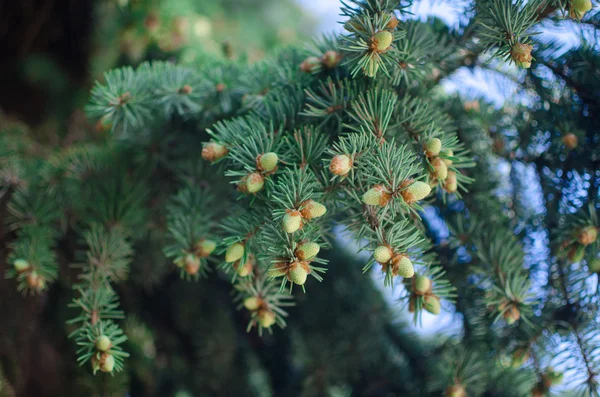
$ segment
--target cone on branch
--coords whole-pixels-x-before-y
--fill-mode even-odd
[[[331,50],[329,50],[324,53],[322,57],[322,65],[329,69],[332,69],[339,65],[339,64],[341,60],[342,56],[339,52]]]
[[[591,0],[570,0],[569,5],[569,14],[571,18],[578,19],[582,19],[588,11],[590,11],[593,7]]]
[[[593,244],[597,239],[598,235],[598,228],[594,226],[588,226],[581,229],[578,235],[578,239],[579,243],[585,246]]]
[[[245,247],[242,243],[238,242],[233,244],[228,247],[225,254],[225,258],[226,262],[234,262],[238,260],[243,256],[245,251]]]
[[[285,232],[290,234],[295,232],[302,227],[302,215],[300,211],[295,210],[291,210],[287,209],[286,213],[282,219],[282,227]]]
[[[447,165],[443,159],[439,157],[437,157],[430,163],[433,167],[432,176],[439,180],[443,181],[447,179],[448,173]]]
[[[429,195],[431,191],[431,187],[428,184],[421,181],[413,181],[406,189],[402,190],[401,194],[404,200],[408,204],[412,204],[423,199]]]
[[[351,171],[353,164],[352,157],[346,154],[341,155],[337,155],[333,157],[330,163],[329,169],[334,175],[343,176],[347,175]]]
[[[105,335],[100,335],[102,336],[99,336],[95,343],[95,345],[96,349],[102,352],[106,352],[107,351],[112,347],[112,343],[109,337]]]
[[[262,154],[257,157],[257,165],[259,170],[263,171],[270,172],[274,171],[277,167],[278,159],[278,155],[273,152],[267,152],[269,153]]]
[[[215,250],[217,245],[215,241],[212,240],[202,239],[196,244],[195,250],[196,254],[200,257],[203,258],[210,256],[214,250]]]
[[[246,191],[251,194],[254,194],[258,192],[263,189],[264,183],[264,176],[258,172],[254,172],[254,173],[248,175],[245,185],[246,185]]]
[[[309,260],[313,259],[319,252],[320,248],[319,244],[312,242],[308,242],[301,244],[296,248],[295,253],[296,257],[302,261]]]
[[[22,259],[17,259],[13,261],[13,266],[17,272],[17,273],[21,273],[26,271],[30,269],[31,267],[29,263],[26,260]]]
[[[374,251],[374,259],[378,262],[382,264],[384,264],[390,261],[393,255],[393,251],[388,246],[384,245],[379,245]]]
[[[456,192],[458,187],[457,182],[457,177],[456,172],[452,171],[447,171],[447,176],[444,182],[443,186],[444,190],[448,193],[454,193]]]
[[[244,298],[243,304],[246,309],[250,311],[255,311],[259,309],[262,305],[263,303],[261,298],[256,296],[252,296],[254,297],[249,297],[245,299]]]
[[[426,276],[422,275],[419,275],[414,278],[414,293],[417,295],[424,295],[429,292],[431,291],[432,286],[432,282],[430,278]]]
[[[202,155],[203,159],[211,162],[215,162],[226,156],[228,152],[227,148],[224,146],[215,142],[211,141],[211,142],[206,143],[202,151]]]
[[[391,195],[386,188],[382,185],[376,185],[370,189],[363,195],[362,199],[363,203],[368,205],[375,206],[379,206],[383,207],[387,205],[391,198]]]
[[[309,220],[323,216],[327,212],[327,208],[322,204],[314,200],[307,200],[301,204],[301,215],[305,220]]]
[[[465,389],[463,385],[459,384],[453,384],[455,385],[447,386],[449,387],[445,390],[444,397],[467,397],[467,394]]]
[[[578,146],[578,138],[575,134],[571,133],[568,133],[562,137],[562,141],[567,149],[572,150],[576,149]]]
[[[438,138],[433,138],[429,140],[428,140],[425,145],[425,151],[427,156],[430,157],[434,157],[439,155],[442,148],[442,143],[440,139]]]
[[[430,313],[436,315],[440,314],[441,310],[441,305],[440,300],[438,296],[431,294],[433,295],[425,295],[423,302],[423,308]]]
[[[390,19],[385,28],[388,30],[394,30],[399,24],[399,20],[396,16],[394,13],[390,14]]]
[[[533,47],[532,45],[521,43],[517,43],[512,46],[511,52],[511,57],[514,62],[518,66],[522,68],[530,68],[531,64],[533,58],[531,54]]]
[[[257,319],[258,323],[264,328],[269,328],[276,323],[276,314],[272,311],[267,309],[263,309],[258,312]]]
[[[30,289],[38,292],[43,290],[44,289],[46,284],[45,279],[34,270],[30,272],[29,272],[26,277],[27,284]]]
[[[307,279],[310,269],[307,263],[302,261],[295,261],[289,266],[288,271],[288,279],[295,284],[300,285],[304,285]]]
[[[393,39],[393,34],[386,30],[384,30],[376,33],[371,37],[370,48],[372,52],[378,53],[382,53],[387,51],[390,47],[392,43]]]
[[[404,254],[398,254],[393,257],[392,262],[392,273],[395,275],[406,278],[411,278],[414,274],[414,268],[412,262],[409,257]]]
[[[317,72],[321,69],[322,65],[322,60],[316,57],[308,57],[300,64],[300,68],[303,72],[308,73],[315,73]]]

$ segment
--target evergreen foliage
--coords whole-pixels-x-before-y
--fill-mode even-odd
[[[410,1],[356,0],[343,3],[345,33],[313,41],[307,48],[287,47],[252,65],[230,60],[206,61],[198,68],[158,61],[112,70],[93,88],[87,111],[105,129],[96,139],[38,153],[27,145],[28,136],[8,129],[0,138],[1,196],[6,215],[9,277],[25,293],[43,296],[62,282],[74,290],[67,330],[77,347],[76,359],[91,371],[117,374],[109,383],[121,396],[128,386],[118,373],[131,367],[138,378],[152,377],[146,346],[176,344],[171,340],[160,340],[138,319],[122,307],[141,308],[124,286],[131,282],[158,289],[158,305],[171,301],[169,320],[184,336],[209,329],[202,337],[185,339],[201,367],[198,375],[176,380],[205,395],[301,395],[350,395],[541,396],[561,391],[582,396],[599,396],[598,317],[600,124],[594,116],[600,108],[597,44],[587,43],[556,57],[556,42],[543,41],[536,28],[569,17],[597,33],[598,15],[575,0],[481,0],[465,3],[466,23],[453,30],[438,20],[410,21]],[[535,92],[535,101],[499,110],[482,100],[473,103],[442,93],[440,80],[462,66],[475,64],[491,69],[507,62],[525,70],[517,78],[525,93]],[[367,276],[376,268],[380,287],[400,291],[400,308],[419,326],[425,313],[453,312],[463,328],[441,340],[423,340],[410,333]],[[344,248],[340,231],[368,256],[358,257]],[[541,186],[541,203],[536,207],[530,199],[532,185]],[[296,354],[278,354],[256,334]],[[184,299],[193,288],[198,299],[192,304]],[[301,386],[291,373],[293,368],[303,372]],[[531,256],[537,245],[545,247],[544,255]],[[184,280],[164,286],[174,273]],[[249,332],[239,348],[239,328]],[[506,179],[498,170],[502,167],[511,169]],[[186,365],[173,361],[174,372]]]

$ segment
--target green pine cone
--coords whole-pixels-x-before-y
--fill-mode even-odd
[[[271,172],[276,169],[278,161],[278,155],[273,152],[269,152],[259,156],[258,162],[261,169],[267,172]]]
[[[234,262],[240,259],[243,255],[245,251],[245,248],[243,244],[239,242],[233,244],[228,247],[225,254],[225,258],[226,262]]]
[[[105,335],[101,335],[96,341],[95,345],[96,349],[102,352],[106,352],[107,351],[111,348],[112,344],[111,340]]]
[[[308,242],[302,244],[298,246],[295,253],[297,258],[301,260],[310,260],[314,258],[318,254],[320,250],[320,245],[314,242]]]

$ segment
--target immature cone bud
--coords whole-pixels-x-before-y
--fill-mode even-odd
[[[453,151],[450,149],[446,149],[448,150],[443,150],[439,153],[443,156],[446,157],[453,157],[454,155]],[[452,160],[447,158],[443,158],[443,160],[447,167],[451,166],[453,163],[453,161]]]
[[[327,209],[324,205],[320,203],[313,200],[307,200],[301,204],[302,208],[301,213],[302,217],[307,220],[320,217],[326,213]]]
[[[442,181],[446,179],[448,175],[448,171],[447,166],[443,159],[439,157],[436,157],[431,163],[434,168],[432,175],[437,179]]]
[[[36,271],[31,271],[27,276],[26,278],[29,289],[30,288],[33,290],[40,291],[44,289],[45,285],[45,281],[43,277],[39,275]]]
[[[569,13],[571,18],[580,19],[589,11],[593,8],[591,0],[571,0],[569,7]]]
[[[382,264],[384,264],[390,261],[393,255],[393,253],[391,249],[387,246],[382,245],[377,247],[374,251],[374,259],[378,262]]]
[[[325,67],[331,69],[335,68],[339,63],[341,59],[341,54],[335,51],[331,50],[325,52],[322,58],[322,62]]]
[[[314,242],[308,242],[302,244],[298,246],[295,252],[296,257],[301,260],[310,260],[314,258],[318,254],[320,250],[320,245]]]
[[[517,43],[512,46],[511,52],[511,56],[514,61],[519,67],[524,68],[529,68],[531,65],[532,57],[531,52],[534,46],[530,45],[521,43]]]
[[[261,298],[257,297],[249,297],[245,299],[244,298],[243,304],[246,309],[250,311],[254,311],[258,309],[261,305],[262,301]]]
[[[432,284],[432,283],[431,279],[426,276],[420,275],[418,275],[415,279],[414,289],[416,294],[423,295],[430,291]]]
[[[467,397],[467,394],[465,388],[460,384],[456,384],[451,386],[450,386],[446,389],[445,393],[445,397]]]
[[[362,198],[363,203],[369,205],[375,206],[379,206],[383,207],[388,204],[388,203],[391,198],[391,196],[383,185],[376,185],[365,193]]]
[[[590,273],[600,273],[600,258],[595,258],[588,262],[588,269]]]
[[[386,29],[392,30],[396,28],[398,26],[399,22],[398,18],[394,14],[390,14],[390,19],[388,23],[386,25]]]
[[[575,134],[569,133],[564,136],[563,135],[562,141],[568,149],[572,150],[578,147],[578,138]]]
[[[582,229],[581,229],[579,233],[578,238],[579,243],[580,243],[585,246],[592,244],[595,242],[598,236],[598,230],[599,229],[594,226],[588,226]]]
[[[99,361],[99,369],[103,372],[112,372],[114,368],[115,365],[115,361],[114,356],[104,353]]]
[[[421,200],[425,198],[431,191],[431,187],[427,183],[420,181],[415,181],[407,188],[402,191],[401,194],[406,203],[411,204]]]
[[[219,144],[215,142],[208,142],[202,150],[202,155],[203,159],[208,160],[206,161],[214,162],[224,157],[228,152],[225,146]]]
[[[264,177],[261,173],[256,172],[249,175],[248,176],[246,180],[246,191],[251,194],[257,193],[259,191],[263,188],[264,184]]]
[[[385,52],[391,46],[393,39],[393,34],[388,31],[384,30],[385,31],[380,31],[376,33],[371,37],[371,41],[370,48],[373,52],[381,53]]]
[[[343,154],[341,155],[337,155],[332,158],[329,168],[334,175],[343,176],[348,174],[352,168],[353,164],[352,158],[349,155]]]
[[[228,247],[225,254],[225,258],[226,262],[234,262],[238,260],[243,256],[245,249],[244,245],[242,243],[238,242],[233,244]]]
[[[235,266],[237,274],[241,277],[246,277],[252,273],[253,268],[253,264],[251,260],[249,258],[246,263],[242,265],[238,262],[236,262],[236,266]]]
[[[321,61],[319,58],[315,57],[308,57],[301,63],[300,68],[303,72],[308,73],[314,73],[318,72],[321,67]]]
[[[202,239],[196,246],[196,251],[199,257],[207,257],[215,250],[216,246],[216,242],[212,240]]]
[[[273,325],[274,325],[276,321],[276,317],[275,313],[269,310],[262,310],[258,313],[257,317],[258,321],[261,326],[265,328],[269,328]]]
[[[277,154],[273,152],[269,152],[258,156],[258,164],[263,171],[270,172],[275,170],[277,166],[278,158]]]
[[[111,348],[112,344],[111,340],[105,335],[101,335],[96,341],[95,345],[96,349],[102,352],[106,352],[107,351]]]
[[[287,273],[287,265],[282,263],[280,263],[275,265],[268,269],[267,274],[268,278],[275,278],[285,276]]]
[[[185,270],[188,274],[192,275],[197,274],[200,268],[200,260],[197,256],[192,254],[188,254],[185,258]]]
[[[295,210],[287,210],[287,211],[282,220],[283,230],[287,233],[294,233],[302,227],[302,215],[299,211]]]
[[[30,267],[29,263],[26,260],[22,259],[16,259],[13,263],[13,265],[15,269],[18,273],[21,273],[29,269]]]
[[[449,193],[453,193],[457,191],[457,181],[456,172],[452,171],[448,171],[447,177],[445,181],[443,186],[445,191]]]
[[[442,143],[440,139],[438,138],[433,138],[426,142],[425,149],[427,156],[432,157],[438,156],[440,152],[442,147]]]
[[[584,256],[585,252],[585,247],[581,245],[577,244],[575,244],[570,250],[568,254],[568,258],[571,263],[576,263],[581,262]]]
[[[519,309],[515,306],[511,305],[505,311],[504,310],[503,317],[508,325],[512,325],[513,324],[520,319],[520,313]]]
[[[306,282],[308,274],[307,270],[304,268],[303,263],[297,262],[293,262],[290,266],[288,273],[289,279],[294,283],[298,285],[302,285]]]
[[[395,256],[392,260],[392,266],[393,274],[401,277],[408,278],[413,277],[414,273],[414,268],[410,258],[404,255],[400,254]]]
[[[437,315],[440,313],[441,309],[441,305],[439,297],[435,295],[426,295],[424,298],[423,304],[423,308],[427,311],[432,314]]]

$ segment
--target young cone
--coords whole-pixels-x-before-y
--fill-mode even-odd
[[[399,22],[398,18],[394,14],[390,14],[390,19],[388,23],[386,25],[386,29],[391,30],[395,29],[398,26]]]
[[[302,227],[302,216],[300,212],[296,210],[288,210],[284,216],[282,220],[282,224],[283,230],[287,233],[294,233]]]
[[[529,68],[533,59],[531,53],[533,46],[528,44],[517,43],[512,46],[511,52],[511,56],[516,65],[522,68]]]
[[[244,298],[243,304],[246,309],[250,311],[253,311],[257,310],[261,306],[262,302],[261,298],[257,297],[249,297],[245,299]]]
[[[440,139],[438,138],[433,138],[426,142],[425,149],[427,156],[432,157],[438,156],[440,152],[442,147],[442,143]]]
[[[424,298],[423,304],[423,308],[427,311],[432,314],[437,315],[439,314],[441,310],[441,306],[440,299],[435,295],[426,295]]]
[[[306,59],[301,63],[300,68],[303,72],[308,73],[314,73],[318,72],[321,68],[322,67],[322,63],[320,59],[316,57],[310,57]]]
[[[13,263],[13,265],[15,269],[18,273],[21,273],[30,269],[30,265],[29,264],[26,260],[22,259],[16,259]]]
[[[331,50],[325,52],[322,58],[322,63],[326,68],[331,69],[335,68],[339,63],[341,59],[341,54],[335,51]]]
[[[101,358],[98,363],[98,368],[103,372],[112,372],[114,368],[115,364],[114,356],[111,355],[104,352]]]
[[[401,194],[404,199],[406,203],[411,204],[421,200],[425,198],[431,192],[431,188],[428,184],[421,181],[415,181],[407,188],[402,191]]]
[[[412,263],[410,259],[405,255],[400,254],[395,256],[392,260],[393,270],[393,274],[401,277],[408,278],[413,277],[414,273],[414,268]]]
[[[258,191],[262,190],[262,189],[264,185],[264,177],[261,173],[256,172],[249,175],[248,176],[246,180],[246,191],[251,194],[257,193]]]
[[[580,243],[585,246],[592,244],[595,242],[598,236],[598,228],[594,226],[588,226],[582,229],[581,229],[579,233],[578,238],[579,243]]]
[[[277,167],[278,159],[278,155],[273,152],[269,152],[258,156],[257,161],[259,168],[264,171],[269,172],[274,171]]]
[[[590,0],[570,0],[569,9],[569,13],[571,18],[580,19],[589,11],[593,8],[592,1]]]
[[[444,156],[443,160],[447,167],[451,166],[453,163],[454,162],[450,159],[444,157],[452,157],[454,156],[454,152],[450,149],[446,149],[448,150],[442,150],[440,153],[440,155]]]
[[[446,390],[444,396],[447,397],[467,397],[467,394],[465,388],[460,384],[454,384],[456,385],[449,386]]]
[[[376,185],[370,189],[363,195],[362,200],[364,204],[375,206],[379,206],[383,207],[388,204],[388,203],[391,198],[391,196],[383,185]]]
[[[289,280],[298,285],[302,285],[306,282],[308,274],[303,263],[299,262],[295,262],[290,265],[290,267],[288,272]]]
[[[207,257],[215,250],[216,246],[217,245],[215,241],[211,240],[201,239],[196,246],[196,252],[199,257]]]
[[[106,352],[107,351],[111,348],[112,344],[112,343],[109,337],[105,335],[101,335],[96,341],[95,345],[96,349],[102,352]]]
[[[327,208],[322,204],[316,201],[312,200],[307,200],[301,204],[302,208],[301,213],[302,217],[307,220],[320,217],[324,215],[327,211]]]
[[[578,147],[578,138],[575,134],[569,133],[564,136],[563,135],[562,141],[567,149],[572,150]]]
[[[388,31],[384,30],[376,33],[371,38],[370,49],[374,52],[378,53],[382,53],[388,50],[392,43],[393,39],[393,35]]]
[[[430,280],[427,276],[419,275],[415,278],[415,280],[414,289],[416,294],[419,295],[423,295],[430,291],[432,285],[431,278]]]
[[[285,276],[287,273],[287,265],[283,264],[284,263],[280,263],[273,266],[267,270],[267,276],[270,278],[275,278]]]
[[[391,249],[387,246],[381,245],[383,246],[378,246],[374,251],[374,259],[378,262],[382,264],[384,264],[390,261],[393,255],[393,253]]]
[[[443,159],[439,157],[436,157],[431,163],[434,169],[432,173],[433,176],[437,179],[442,181],[446,179],[448,175],[448,171],[447,166]]]
[[[332,173],[339,176],[344,176],[348,174],[352,168],[353,163],[352,159],[349,155],[343,154],[341,155],[337,155],[332,158],[329,168]]]
[[[234,262],[238,260],[243,256],[245,249],[244,245],[242,243],[238,242],[229,246],[226,251],[225,258],[226,262]]]
[[[269,310],[260,310],[257,316],[258,322],[261,326],[265,328],[269,328],[276,323],[276,316],[274,312]]]
[[[444,182],[443,187],[445,191],[449,193],[453,193],[457,191],[457,181],[456,172],[452,171],[448,171],[447,176]]]
[[[212,162],[218,161],[222,158],[227,155],[228,151],[224,146],[212,141],[205,144],[205,145],[202,151],[202,157],[206,160]]]
[[[314,242],[308,242],[302,244],[298,246],[295,252],[296,257],[301,260],[310,260],[314,258],[320,250],[320,245]]]

